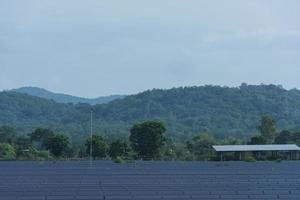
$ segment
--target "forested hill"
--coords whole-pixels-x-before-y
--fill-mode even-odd
[[[96,132],[100,132],[107,135],[128,134],[130,126],[134,123],[148,119],[158,119],[165,122],[168,130],[168,134],[181,138],[187,137],[200,132],[206,132],[211,133],[218,137],[231,136],[244,138],[255,133],[260,117],[266,114],[271,115],[277,120],[279,129],[299,127],[300,123],[300,91],[295,89],[293,90],[286,90],[278,86],[270,85],[249,86],[245,84],[237,88],[210,86],[177,88],[166,90],[154,89],[135,95],[128,96],[123,99],[116,100],[109,103],[93,106],[95,122],[94,123]],[[48,127],[58,131],[64,132],[76,140],[88,134],[90,110],[91,106],[87,104],[67,104],[57,103],[53,101],[14,92],[2,92],[0,95],[0,125],[8,125],[17,127],[20,132],[21,130],[28,131],[38,126]]]
[[[43,88],[33,87],[21,87],[23,88],[13,89],[12,91],[20,93],[27,94],[38,97],[47,98],[45,99],[53,100],[59,103],[75,103],[73,104],[80,103],[87,103],[93,105],[98,104],[107,103],[116,99],[121,99],[125,97],[124,95],[116,95],[106,96],[95,98],[85,98],[68,95],[59,93],[55,93],[44,89]]]

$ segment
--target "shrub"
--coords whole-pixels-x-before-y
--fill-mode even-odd
[[[9,144],[5,143],[0,143],[0,159],[3,160],[12,160],[16,159],[16,153],[14,147]]]
[[[125,163],[124,159],[121,157],[119,156],[118,155],[114,161],[116,163],[120,164]]]
[[[253,155],[249,154],[246,154],[245,157],[244,161],[245,160],[247,162],[255,162],[256,160]]]

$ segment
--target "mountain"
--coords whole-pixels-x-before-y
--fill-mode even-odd
[[[55,102],[62,103],[75,103],[73,104],[82,103],[87,103],[93,105],[98,104],[107,103],[116,99],[120,99],[126,97],[123,95],[114,95],[102,97],[94,98],[91,99],[87,98],[77,97],[75,96],[51,92],[42,88],[34,87],[21,87],[23,88],[13,89],[12,91],[30,95],[47,99],[57,101]]]
[[[200,132],[205,132],[210,133],[219,138],[230,137],[237,137],[243,139],[247,139],[252,135],[257,133],[257,126],[262,115],[271,115],[276,119],[279,130],[299,127],[300,123],[300,91],[296,89],[290,90],[283,89],[282,87],[273,85],[248,85],[244,84],[239,87],[232,88],[216,86],[184,87],[165,90],[155,89],[143,92],[136,95],[127,96],[122,99],[118,99],[108,103],[95,105],[91,107],[89,104],[69,104],[59,103],[49,100],[25,94],[13,92],[0,92],[0,125],[9,125],[17,128],[19,132],[28,132],[37,127],[47,127],[59,132],[63,132],[71,137],[73,141],[80,141],[89,134],[90,118],[90,110],[93,109],[94,117],[94,127],[95,133],[101,133],[111,137],[128,135],[131,126],[135,123],[150,119],[155,119],[163,121],[166,125],[167,129],[167,134],[177,140],[184,140]]]

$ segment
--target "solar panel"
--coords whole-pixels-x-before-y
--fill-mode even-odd
[[[178,162],[172,161],[168,162],[156,161],[147,162],[139,161],[128,164],[117,164],[110,161],[95,161],[92,167],[89,167],[89,162],[83,161],[35,162],[27,162],[16,161],[14,162],[0,161],[0,199],[9,200],[104,200],[112,199],[119,200],[129,199],[128,200],[138,199],[140,200],[155,199],[179,199],[183,200],[188,199],[288,199],[300,199],[300,162],[296,161],[285,161],[280,163],[272,162],[257,162],[253,163],[241,162],[229,162],[226,164],[219,162]]]

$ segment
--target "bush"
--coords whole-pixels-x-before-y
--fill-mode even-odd
[[[116,163],[120,164],[125,163],[124,159],[121,157],[119,156],[118,155],[114,161]]]
[[[244,161],[245,160],[247,162],[255,162],[256,161],[255,157],[251,154],[246,154],[245,157]]]
[[[14,147],[9,144],[5,143],[0,143],[0,159],[3,160],[12,160],[16,159],[16,153]]]

